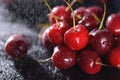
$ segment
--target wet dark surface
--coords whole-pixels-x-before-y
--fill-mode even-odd
[[[19,2],[10,4],[10,5],[7,4],[7,10],[6,7],[2,4],[0,4],[0,80],[120,80],[120,71],[114,68],[110,67],[103,67],[101,71],[98,74],[94,75],[88,75],[84,73],[79,69],[77,65],[72,68],[68,70],[60,70],[56,68],[55,67],[50,61],[42,63],[38,63],[38,60],[43,59],[45,59],[51,56],[52,53],[48,51],[47,52],[43,46],[42,47],[41,41],[38,37],[39,30],[34,26],[38,23],[48,22],[47,21],[47,19],[46,14],[50,11],[46,10],[46,11],[42,9],[48,9],[41,3],[38,4],[40,5],[36,5],[35,6],[36,2],[28,2],[33,0],[17,0],[21,2]],[[4,48],[4,40],[6,41],[9,36],[13,34],[22,34],[26,35],[31,45],[30,49],[28,51],[27,56],[26,54],[23,58],[23,61],[16,61],[5,53]],[[117,12],[120,7],[116,5],[109,8],[109,9],[113,11],[107,13],[109,14],[112,12]],[[63,4],[64,3],[60,3],[55,0],[51,3],[51,6]],[[85,4],[86,3],[81,4],[87,6],[91,5],[95,1],[91,0],[93,2],[91,2],[88,0],[89,3]],[[29,5],[34,5],[31,7],[27,5]],[[76,8],[79,5],[75,5]],[[32,12],[33,9],[33,13],[29,13]],[[35,10],[36,13],[34,13]],[[17,15],[16,13],[17,10]],[[9,8],[9,12],[8,10]]]

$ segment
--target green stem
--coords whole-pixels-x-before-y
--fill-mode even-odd
[[[92,14],[96,21],[97,20],[98,22],[102,21],[97,17],[99,16],[96,16],[93,12]]]
[[[45,3],[49,10],[52,11],[51,7],[50,6],[46,0],[44,0]]]
[[[70,6],[73,6],[77,1],[78,0],[73,0],[70,4]]]
[[[104,10],[103,17],[100,24],[99,29],[102,29],[105,18],[106,14],[106,5],[104,1],[101,2],[103,2]]]
[[[46,0],[44,0],[45,3],[49,10],[52,11],[51,7],[50,6]],[[59,18],[55,16],[51,16],[54,17],[57,24],[59,23],[57,22],[59,22],[57,18]]]
[[[74,15],[74,12],[70,4],[64,0],[68,6],[71,10]],[[75,16],[73,16],[73,24],[74,30],[76,30],[75,21]]]
[[[46,62],[52,60],[52,57],[42,60],[37,61],[40,63],[41,62]]]
[[[74,0],[69,4],[70,3],[66,1],[66,0],[63,1],[67,2],[70,6],[73,6],[77,1],[78,0]],[[67,12],[70,8],[69,5],[66,9]]]
[[[110,65],[104,64],[100,62],[97,62],[95,63],[103,66],[112,67]]]

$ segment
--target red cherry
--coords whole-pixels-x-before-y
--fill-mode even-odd
[[[56,23],[51,26],[50,27],[48,33],[48,37],[51,43],[56,45],[61,44],[65,43],[64,42],[64,33],[67,32],[65,31],[69,29],[69,25],[65,22],[59,22],[57,23]]]
[[[71,10],[69,8],[68,11],[66,6],[57,6],[53,8],[49,15],[49,22],[52,24],[56,23],[55,17],[58,17],[58,19],[56,20],[61,21],[65,21],[71,25],[71,22],[72,20],[70,16],[71,16]]]
[[[108,30],[104,29],[98,30],[100,29],[93,29],[89,34],[89,43],[93,50],[94,49],[97,53],[97,54],[101,55],[105,55],[112,47],[113,43],[113,36],[112,35]]]
[[[120,46],[118,46],[113,49],[111,51],[108,55],[108,60],[111,65],[119,69],[120,69]]]
[[[114,46],[119,46],[120,44],[120,36],[116,37],[114,39]]]
[[[76,62],[76,53],[72,50],[63,45],[58,45],[60,46],[56,46],[54,49],[54,52],[52,57],[52,61],[55,66],[60,69],[67,69],[73,66],[74,66],[74,65]]]
[[[13,57],[19,57],[25,54],[27,51],[29,47],[29,43],[26,38],[22,35],[18,34],[16,34],[11,36],[10,36],[6,42],[5,45],[5,50],[7,54]]]
[[[79,20],[81,20],[86,11],[86,7],[80,7],[76,9],[75,9],[73,14],[71,14],[72,19],[75,15],[75,23],[77,24]]]
[[[107,18],[106,25],[107,29],[114,35],[116,36],[120,36],[120,14],[112,14]]]
[[[85,10],[89,13],[94,13],[100,20],[102,18],[103,14],[103,9],[97,6],[93,6],[89,7]]]
[[[81,70],[82,69],[85,73],[90,74],[94,74],[98,73],[101,69],[102,65],[101,67],[101,64],[96,64],[98,63],[102,63],[101,58],[96,54],[97,53],[93,51],[88,49],[84,49],[86,50],[82,50],[78,55],[77,58],[77,62]]]
[[[65,43],[70,49],[75,50],[81,50],[82,49],[87,45],[89,37],[88,32],[88,30],[84,27],[86,26],[81,25],[77,25],[75,26],[76,30],[75,31],[74,27],[71,28],[66,31],[64,35],[64,41]]]
[[[87,13],[89,12],[85,13],[83,17],[78,23],[78,24],[82,24],[83,25],[90,31],[95,28],[99,27],[100,22],[96,20],[95,16],[91,13]]]
[[[42,39],[42,43],[44,47],[48,50],[52,51],[52,50],[54,46],[55,45],[51,43],[48,37],[49,28],[48,28],[43,32]]]

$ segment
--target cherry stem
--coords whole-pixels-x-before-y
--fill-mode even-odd
[[[52,57],[42,60],[37,61],[40,63],[41,62],[46,62],[52,60]]]
[[[68,5],[72,6],[79,0],[74,0]],[[69,10],[70,7],[68,6],[66,10]],[[78,1],[81,2],[82,2],[82,0]],[[69,2],[68,1],[68,3],[69,3]]]
[[[96,64],[99,64],[103,66],[112,67],[112,66],[105,64],[104,64],[100,62],[97,62],[96,60]]]
[[[69,4],[69,2],[67,2],[66,0],[63,0],[69,4],[68,7],[66,9],[67,12],[70,9],[70,6],[73,6],[77,2],[77,0],[74,0]],[[71,5],[69,6],[69,5]]]
[[[78,0],[73,0],[70,4],[70,6],[73,6],[77,1]]]
[[[61,19],[59,17],[53,14],[52,15],[48,15],[48,17],[53,17],[57,19]]]
[[[37,61],[26,60],[24,60],[18,57],[15,57],[15,61],[18,61],[28,63],[34,63]],[[42,60],[38,60],[37,62],[40,63],[44,62],[48,62],[48,61],[52,60],[52,57]]]
[[[70,3],[70,0],[68,0],[68,3]]]
[[[77,18],[81,20],[83,18],[79,15],[76,15]]]
[[[104,10],[103,17],[100,24],[99,29],[102,29],[105,18],[106,14],[106,5],[104,0],[102,0],[103,6],[104,6]]]
[[[46,0],[44,0],[45,3],[49,10],[52,11],[52,9]]]
[[[97,20],[98,22],[102,21],[98,18],[98,16],[93,13],[92,14],[96,21]]]
[[[73,16],[73,26],[75,31],[76,31],[75,22],[75,16]],[[71,10],[74,15],[74,12],[70,4],[64,0]]]
[[[52,9],[46,0],[44,0],[45,3],[49,10],[52,11]],[[58,23],[58,18],[60,17],[58,17],[54,15],[55,16],[51,16],[55,18],[56,23]]]
[[[93,12],[92,14],[96,21],[97,20],[100,24],[101,20],[97,17],[99,16],[96,16]],[[103,25],[102,27],[104,27]]]

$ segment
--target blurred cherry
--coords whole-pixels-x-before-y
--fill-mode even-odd
[[[29,46],[30,45],[27,39],[22,35],[18,34],[13,34],[15,35],[10,36],[6,42],[5,45],[5,50],[7,54],[11,56],[17,58],[15,57],[20,57],[25,54],[27,53]]]

